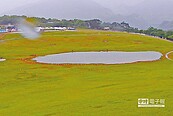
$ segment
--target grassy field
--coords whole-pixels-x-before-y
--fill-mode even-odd
[[[28,40],[23,38],[17,34],[7,34],[0,37],[4,41],[0,42],[0,56],[8,60],[4,62],[0,62],[0,115],[4,116],[64,116],[68,115],[75,116],[79,115],[90,116],[98,115],[99,116],[138,116],[142,115],[147,116],[168,116],[173,115],[173,62],[168,60],[164,56],[161,60],[153,62],[143,62],[131,64],[115,65],[59,65],[39,64],[30,60],[34,57],[50,54],[74,51],[102,51],[106,50],[119,51],[159,51],[164,55],[168,52],[173,50],[173,43],[166,41],[157,39],[150,37],[132,34],[117,32],[109,32],[85,30],[81,30],[76,32],[45,32],[38,40]],[[138,98],[166,99],[166,108],[138,108],[137,106]]]
[[[169,56],[169,58],[173,59],[173,54],[172,52]]]

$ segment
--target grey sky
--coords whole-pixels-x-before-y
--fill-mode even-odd
[[[28,0],[0,0],[0,16],[7,14],[14,15],[14,14],[19,15],[23,15],[32,16],[56,18],[63,19],[63,18],[68,19],[72,19],[76,18],[83,19],[89,19],[98,18],[104,21],[112,22],[113,21],[117,21],[119,22],[124,21],[128,22],[133,25],[131,26],[142,27],[147,27],[153,25],[157,25],[164,21],[173,21],[173,11],[172,13],[173,7],[173,0],[32,0],[34,1]]]
[[[0,11],[1,13],[15,8],[26,4],[36,2],[40,0],[29,1],[31,0],[1,0],[0,3]]]
[[[110,5],[109,3],[111,2],[111,3],[118,4],[118,5],[128,5],[131,6],[131,5],[135,5],[142,2],[142,1],[144,1],[144,0],[93,0],[95,1],[102,4],[109,4]],[[145,0],[146,1],[146,0]]]
[[[20,6],[30,3],[36,2],[38,1],[42,1],[40,0],[33,0],[35,1],[27,0],[1,0],[0,3],[0,12],[2,12],[13,9]],[[144,0],[92,0],[95,1],[98,3],[105,5],[106,4],[109,8],[109,4],[111,6],[110,2],[118,5],[134,5],[139,3]]]

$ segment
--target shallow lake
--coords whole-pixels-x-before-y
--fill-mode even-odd
[[[136,62],[153,61],[158,60],[163,56],[160,52],[148,51],[146,52],[77,52],[65,53],[49,55],[41,57],[34,58],[33,60],[39,63],[56,64],[119,64],[132,63]]]

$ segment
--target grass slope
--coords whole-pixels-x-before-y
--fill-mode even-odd
[[[32,41],[23,38],[17,34],[8,34],[0,38],[6,41],[0,43],[0,56],[8,60],[4,62],[0,62],[0,115],[3,116],[13,115],[20,116],[48,116],[59,115],[57,116],[66,115],[84,115],[88,116],[95,115],[113,115],[125,115],[123,116],[132,115],[134,116],[145,115],[169,115],[173,114],[173,70],[173,62],[163,57],[161,60],[153,62],[143,62],[131,64],[117,65],[58,65],[38,64],[29,60],[33,57],[50,54],[74,51],[98,51],[102,50],[123,51],[158,51],[165,54],[173,49],[173,43],[145,36],[131,34],[118,32],[106,32],[98,31],[83,30],[75,32],[49,32],[45,33],[37,40]],[[161,98],[166,99],[166,108],[137,108],[137,98],[155,98],[153,99]]]

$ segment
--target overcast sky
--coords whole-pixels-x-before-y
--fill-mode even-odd
[[[98,18],[105,21],[125,21],[130,23],[137,27],[140,25],[153,25],[157,24],[157,25],[164,21],[173,21],[173,6],[173,0],[0,0],[0,16],[7,14],[13,15],[17,14],[18,15],[24,15],[31,16],[46,17],[64,19],[62,18],[71,19],[76,18],[83,19],[87,19]],[[138,24],[137,26],[135,25]]]
[[[36,2],[40,0],[29,1],[31,0],[0,0],[0,11],[1,13],[15,8],[21,6],[25,5],[26,4]]]
[[[122,4],[123,6],[123,4],[128,5],[135,5],[143,1],[147,1],[145,0],[93,0],[99,3],[104,3],[105,5],[105,3],[109,4],[110,2],[118,4]]]
[[[27,0],[0,0],[0,11],[1,13],[15,8],[26,4],[35,2],[40,1],[42,0],[33,0],[35,1]],[[126,5],[134,5],[139,3],[144,0],[94,0],[92,1],[97,1],[95,2],[102,4],[106,4],[106,2],[108,6],[110,2],[112,2],[116,4],[123,5],[123,4]]]

